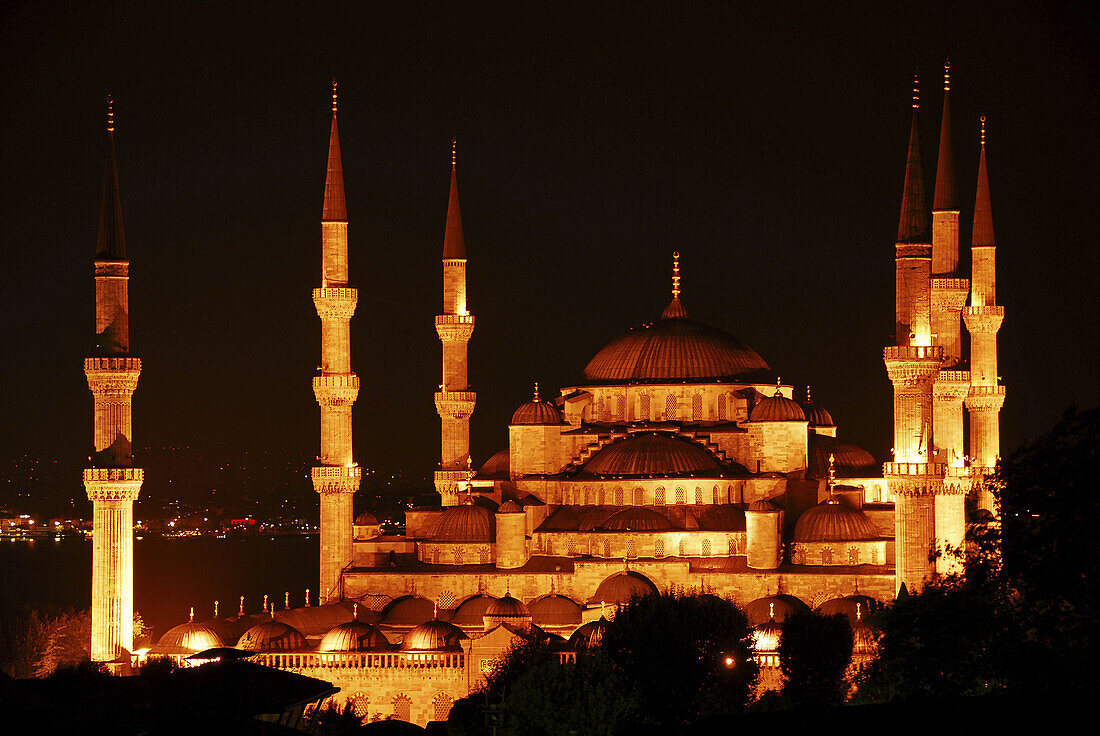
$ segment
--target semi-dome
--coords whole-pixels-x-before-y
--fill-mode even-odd
[[[572,635],[569,639],[567,645],[570,649],[577,650],[588,649],[599,646],[602,644],[608,625],[608,621],[602,617],[596,621],[591,621],[579,627]]]
[[[743,610],[751,625],[758,626],[772,619],[781,623],[785,621],[788,616],[796,613],[808,611],[809,607],[799,599],[793,596],[782,594],[778,594],[757,599],[747,604]]]
[[[325,634],[318,647],[318,652],[346,652],[389,651],[391,648],[387,639],[378,628],[370,624],[354,620],[349,622],[338,625]]]
[[[389,604],[383,613],[383,622],[388,625],[405,626],[422,624],[435,618],[435,606],[431,601],[424,597],[409,595],[398,599]]]
[[[783,421],[806,421],[807,417],[799,403],[783,396],[777,390],[774,396],[764,398],[755,405],[750,414],[749,421],[756,422]]]
[[[401,650],[407,652],[435,652],[460,651],[461,647],[459,641],[468,638],[458,627],[450,623],[437,620],[431,620],[420,625],[409,631],[402,642]]]
[[[281,652],[304,651],[309,648],[303,635],[295,628],[287,624],[273,620],[269,620],[256,625],[247,630],[237,642],[237,648],[248,651],[261,652]]]
[[[878,538],[878,534],[873,524],[862,511],[838,502],[835,498],[830,498],[804,512],[799,518],[795,526],[793,538],[795,542],[833,542],[864,541]]]
[[[150,656],[163,655],[188,655],[218,647],[223,647],[227,644],[212,628],[205,623],[189,622],[170,628],[149,651]]]
[[[719,476],[723,474],[723,467],[712,453],[701,445],[686,439],[666,434],[654,433],[643,433],[632,435],[603,448],[592,456],[584,466],[584,470],[592,474],[612,477]]]
[[[451,622],[460,626],[473,626],[480,627],[483,623],[483,617],[487,609],[496,599],[488,595],[478,594],[467,599],[460,604],[451,618]]]
[[[657,323],[636,328],[617,338],[600,350],[584,369],[584,379],[594,383],[644,383],[699,382],[723,380],[767,378],[770,372],[768,365],[756,352],[736,338],[720,330],[691,320],[677,298]]]
[[[489,457],[478,470],[477,477],[482,479],[507,480],[510,476],[510,456],[509,449],[505,448]]]
[[[494,514],[483,506],[475,504],[463,504],[446,508],[440,516],[430,537],[431,541],[446,542],[493,542],[495,535],[495,525]]]
[[[378,525],[378,520],[374,515],[368,512],[363,512],[357,516],[354,521],[354,525],[363,526],[371,526]]]
[[[582,608],[578,603],[567,597],[557,594],[548,594],[532,602],[529,607],[533,621],[537,624],[544,626],[562,626],[578,624],[581,620]]]
[[[642,507],[631,507],[615,513],[599,526],[600,531],[674,531],[675,527],[668,518],[653,509]]]
[[[627,603],[632,597],[654,594],[657,590],[653,583],[643,576],[633,571],[624,571],[608,577],[599,585],[595,593],[590,599],[589,603]]]

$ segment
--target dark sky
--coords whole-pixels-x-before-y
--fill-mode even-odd
[[[3,63],[0,312],[4,317],[0,462],[24,452],[69,457],[86,453],[91,439],[91,399],[80,367],[93,326],[92,260],[103,170],[103,97],[116,96],[118,154],[131,267],[132,350],[146,365],[135,398],[135,440],[140,443],[316,451],[318,414],[309,385],[319,351],[319,325],[309,294],[319,280],[319,225],[332,74],[339,78],[352,279],[361,292],[353,333],[353,366],[363,379],[355,414],[356,458],[365,465],[430,473],[440,452],[432,394],[439,381],[440,348],[431,321],[440,306],[440,262],[452,137],[457,136],[471,308],[479,321],[470,348],[470,377],[479,398],[472,425],[475,462],[506,445],[506,421],[537,379],[545,386],[568,385],[600,347],[628,327],[655,318],[668,300],[670,253],[681,251],[686,305],[693,315],[751,344],[787,382],[808,383],[840,424],[840,436],[882,456],[891,445],[891,390],[880,358],[893,326],[893,251],[907,142],[909,81],[915,66],[924,70],[923,141],[930,199],[941,107],[940,72],[950,55],[964,246],[968,244],[977,156],[977,116],[989,115],[988,155],[998,244],[999,299],[1008,312],[1001,335],[1001,372],[1009,389],[1001,427],[1005,451],[1051,427],[1066,406],[1098,403],[1095,211],[1097,156],[1097,15],[1083,4],[831,3],[548,4],[537,9],[415,6],[401,14],[321,11],[301,2],[289,15],[266,3],[238,10],[151,3],[6,3],[0,22]]]

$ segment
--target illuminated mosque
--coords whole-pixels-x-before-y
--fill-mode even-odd
[[[434,480],[442,505],[409,509],[404,536],[387,535],[369,512],[353,518],[352,499],[362,476],[352,452],[352,409],[361,385],[350,363],[350,324],[359,293],[349,282],[347,223],[337,119],[335,82],[321,229],[323,276],[312,297],[322,324],[321,365],[312,385],[321,413],[319,461],[311,476],[321,502],[318,600],[293,609],[288,593],[281,610],[265,599],[263,613],[227,612],[172,628],[145,656],[183,657],[234,644],[254,661],[329,681],[365,720],[392,717],[422,724],[446,718],[453,702],[469,693],[520,635],[546,637],[567,661],[600,641],[607,620],[631,597],[664,590],[718,595],[742,606],[754,626],[765,686],[779,687],[777,641],[786,615],[809,608],[848,615],[856,631],[856,658],[873,656],[863,613],[959,565],[948,551],[963,545],[966,495],[992,509],[986,482],[999,456],[999,411],[1006,395],[997,372],[996,334],[1005,313],[995,299],[995,252],[982,123],[969,279],[959,272],[960,197],[956,187],[951,129],[949,68],[945,68],[942,123],[932,207],[926,200],[917,122],[919,106],[916,84],[899,225],[896,241],[896,341],[882,355],[894,390],[893,458],[884,464],[850,443],[809,389],[782,383],[774,367],[744,342],[698,320],[682,290],[678,254],[673,254],[670,302],[660,315],[638,314],[642,324],[615,337],[586,364],[576,383],[551,391],[537,385],[511,417],[508,447],[477,464],[469,456],[469,422],[477,401],[467,369],[467,346],[476,324],[467,302],[465,246],[453,154],[442,260],[444,309],[434,320],[443,354],[442,382],[433,398],[441,420],[441,461]],[[98,353],[85,364],[96,402],[96,464],[85,476],[95,515],[92,653],[104,662],[132,650],[132,547],[128,515],[140,487],[141,471],[130,467],[129,400],[141,363],[130,355],[126,330],[126,265],[112,136],[96,261]]]

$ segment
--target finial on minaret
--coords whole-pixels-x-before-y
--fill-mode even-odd
[[[672,288],[672,295],[674,299],[678,299],[681,292],[680,286],[679,255],[678,251],[673,251],[673,265]]]
[[[264,594],[263,603],[263,611],[266,613],[268,610],[268,601],[269,597],[268,594]]]
[[[107,124],[106,129],[108,133],[113,133],[114,131],[113,97],[108,93],[106,100],[107,106]]]
[[[306,587],[305,594],[305,607],[309,607],[310,605],[310,589]]]
[[[189,623],[193,623],[194,619],[194,608],[193,605],[190,609],[189,618]]]
[[[980,143],[982,148],[984,149],[985,141],[985,130],[986,116],[983,114],[980,118]]]
[[[920,83],[919,78],[919,68],[914,74],[912,101],[912,108],[915,110],[919,108],[919,87]]]
[[[944,91],[949,93],[950,89],[950,62],[948,58],[944,64]]]
[[[215,599],[214,604],[214,618],[218,618],[219,614],[219,601]]]
[[[284,598],[284,610],[288,610],[289,608],[289,591],[285,591]]]
[[[774,601],[770,602],[769,603],[769,615],[770,619],[774,621]]]
[[[245,596],[241,595],[239,601],[240,601],[239,608],[238,616],[244,616],[244,606]]]
[[[358,603],[356,602],[357,603],[353,603],[353,619],[357,620],[358,614]]]
[[[535,381],[534,384],[533,397],[532,401],[536,403],[540,402],[539,385],[537,381]]]
[[[452,139],[452,171],[456,170],[457,150],[457,138]]]
[[[335,77],[332,80],[332,111],[334,115],[337,113],[337,103],[338,99],[337,90],[337,81]]]

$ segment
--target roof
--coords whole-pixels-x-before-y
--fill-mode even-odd
[[[443,259],[465,259],[466,255],[457,184],[457,172],[453,165],[451,174],[444,242]]]
[[[492,618],[501,620],[530,617],[531,613],[527,606],[521,601],[512,597],[508,593],[503,597],[491,602],[487,607],[484,615]]]
[[[401,646],[401,651],[460,651],[460,641],[469,637],[453,624],[437,620],[430,620],[412,629],[405,637]]]
[[[419,596],[409,595],[397,599],[383,610],[383,622],[388,625],[418,625],[435,618],[435,605],[429,599]]]
[[[589,603],[625,603],[634,597],[650,595],[657,592],[656,586],[647,578],[633,571],[622,571],[607,578],[599,585],[593,596],[589,599]]]
[[[561,413],[551,401],[529,401],[519,406],[514,413],[510,422],[511,425],[559,425],[563,423]]]
[[[490,510],[479,504],[462,504],[464,505],[446,507],[437,521],[429,539],[438,542],[492,542],[495,538],[495,516]]]
[[[596,621],[591,621],[578,628],[571,636],[568,641],[568,647],[575,650],[586,649],[601,645],[608,626],[608,621],[602,617]]]
[[[724,468],[711,451],[702,445],[684,438],[662,433],[637,433],[612,443],[594,454],[584,465],[585,471],[599,476],[644,478],[648,477],[693,476],[715,477],[722,475]]]
[[[768,365],[756,352],[736,338],[722,331],[687,318],[663,318],[654,324],[642,325],[613,340],[595,355],[584,370],[584,379],[596,383],[641,383],[698,382],[725,379],[771,376]]]
[[[923,172],[919,141],[917,108],[914,107],[912,118],[906,168],[897,238],[897,243],[910,244],[926,244],[931,242],[931,228],[925,198]]]
[[[352,652],[375,651],[389,651],[391,648],[387,639],[378,628],[370,624],[358,621],[351,621],[336,626],[324,635],[318,647],[318,652]]]
[[[377,518],[372,514],[368,512],[363,512],[357,516],[354,521],[354,525],[363,526],[371,526],[379,524]]]
[[[275,612],[275,620],[288,625],[296,629],[306,636],[317,636],[322,635],[337,625],[351,621],[353,617],[352,612],[345,607],[338,604],[326,604],[322,605],[302,607]]]
[[[764,398],[755,405],[750,414],[749,421],[756,422],[779,421],[807,421],[806,416],[800,404],[777,393],[776,395]]]
[[[833,454],[836,474],[840,477],[875,477],[881,474],[881,466],[869,452],[855,445],[839,443],[836,438],[812,433],[809,438],[808,476],[822,478],[828,475],[829,456]]]
[[[472,626],[481,627],[483,623],[483,616],[490,605],[496,600],[494,597],[483,594],[478,594],[467,599],[460,604],[451,618],[451,623],[461,626]]]
[[[862,541],[876,539],[880,536],[871,521],[859,510],[830,498],[804,512],[797,521],[793,536],[794,542],[821,542]]]
[[[835,426],[835,423],[829,412],[823,407],[815,403],[809,393],[809,389],[807,389],[807,397],[802,406],[805,416],[810,426],[831,427]]]
[[[651,508],[641,507],[631,507],[615,513],[600,525],[599,531],[668,531],[676,529],[668,518]]]
[[[225,641],[209,625],[192,621],[173,627],[167,631],[150,650],[149,655],[168,655],[191,654],[212,648],[225,646]]]
[[[779,622],[783,622],[790,614],[808,611],[809,607],[801,600],[793,596],[782,594],[777,594],[757,599],[747,604],[744,608],[744,612],[749,621],[750,625],[757,626],[762,624],[773,618]]]
[[[745,510],[749,512],[768,513],[779,513],[781,509],[767,500],[763,499],[758,499],[749,505]]]
[[[482,479],[505,480],[510,479],[510,458],[509,449],[505,448],[489,457],[481,466],[476,474],[476,478]]]
[[[552,593],[537,599],[530,604],[529,608],[533,621],[537,624],[545,626],[562,626],[580,624],[582,607],[572,599],[562,595]]]
[[[331,123],[323,206],[322,221],[330,221],[343,222],[347,221],[347,216],[343,175],[336,111],[334,109]]]
[[[524,513],[523,507],[513,499],[509,499],[502,504],[497,510],[497,513]]]
[[[270,620],[253,626],[245,632],[237,643],[237,648],[255,652],[290,652],[305,651],[309,649],[304,637],[298,630],[291,626],[274,620]]]

